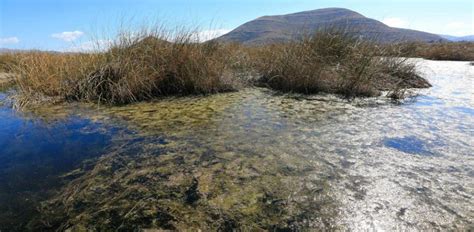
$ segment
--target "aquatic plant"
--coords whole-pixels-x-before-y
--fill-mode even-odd
[[[12,71],[18,74],[17,83],[20,90],[19,94],[27,103],[46,97],[62,100],[69,100],[113,104],[123,104],[145,100],[167,95],[203,94],[234,90],[239,87],[238,79],[233,76],[232,69],[234,60],[226,57],[232,56],[234,49],[229,46],[211,42],[203,43],[198,43],[192,33],[176,32],[171,35],[158,30],[145,30],[135,33],[122,33],[111,43],[106,51],[98,51],[94,53],[58,53],[32,52],[18,55],[13,65],[9,66]]]
[[[7,90],[14,85],[14,75],[10,74],[0,73],[0,91],[4,91]]]
[[[245,231],[254,230],[296,230],[306,228],[325,228],[336,216],[335,204],[329,193],[329,187],[325,181],[312,179],[310,173],[317,169],[300,158],[290,158],[284,155],[268,154],[264,156],[218,151],[204,147],[194,147],[190,144],[177,143],[161,144],[156,141],[146,141],[146,147],[142,143],[129,144],[101,158],[92,169],[79,169],[69,174],[73,178],[57,195],[40,206],[38,216],[28,224],[32,231],[57,230],[85,230],[89,229],[101,231],[117,230],[122,231],[137,231],[144,229],[225,231],[237,229]],[[304,197],[315,192],[319,193],[313,197]],[[189,149],[178,149],[184,145]]]
[[[321,92],[336,93],[348,98],[359,96],[374,96],[379,94],[379,90],[386,90],[403,87],[430,87],[429,83],[417,75],[413,64],[408,63],[406,59],[390,58],[382,46],[356,38],[342,32],[329,30],[318,32],[311,36],[307,36],[296,42],[285,44],[270,45],[260,48],[255,61],[255,67],[262,76],[259,81],[261,85],[286,92],[295,92],[308,94]]]
[[[0,56],[0,73],[9,73],[13,71],[12,68],[17,62],[17,60],[18,54],[16,53],[7,52],[5,53],[1,53]]]
[[[389,45],[386,47],[391,47],[392,51],[396,53],[400,52],[402,56],[409,57],[418,57],[433,60],[439,60],[462,61],[474,61],[474,42],[461,42],[427,43],[414,42],[412,43],[405,43],[401,44]]]

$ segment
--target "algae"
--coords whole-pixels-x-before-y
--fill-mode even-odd
[[[92,171],[87,172],[64,187],[58,196],[42,204],[41,217],[34,220],[30,225],[34,230],[55,228],[77,230],[84,228],[95,230],[116,230],[123,231],[150,228],[181,230],[190,229],[215,230],[228,230],[232,228],[270,230],[281,228],[293,229],[304,228],[326,228],[335,216],[335,204],[329,193],[329,186],[322,180],[311,178],[313,172],[322,168],[308,164],[301,159],[282,155],[268,151],[264,154],[247,154],[228,152],[223,156],[211,148],[195,147],[189,143],[158,143],[151,141],[146,141],[147,146],[143,146],[142,142],[128,145],[127,149],[114,152],[105,156],[97,163]],[[132,155],[126,151],[133,148],[139,152]],[[318,193],[312,197],[307,197],[311,193]]]
[[[82,110],[83,115],[89,114],[96,120],[112,119],[138,132],[136,136],[143,139],[126,142],[101,158],[91,170],[75,170],[66,177],[76,177],[61,189],[55,197],[41,204],[41,216],[31,221],[30,228],[36,230],[60,229],[65,230],[118,230],[126,231],[148,228],[181,230],[190,229],[213,230],[229,230],[233,228],[244,230],[273,230],[282,229],[297,230],[307,228],[328,228],[337,213],[337,204],[330,194],[330,186],[320,174],[333,172],[327,167],[314,162],[307,162],[303,152],[292,149],[285,149],[284,139],[292,139],[285,125],[265,122],[269,117],[279,117],[278,108],[267,108],[275,102],[266,105],[271,92],[258,89],[248,89],[241,93],[226,93],[203,97],[172,98],[150,103],[140,103],[126,106],[101,108],[94,113],[94,109]],[[275,97],[279,104],[286,104],[286,96]],[[53,113],[61,117],[63,113]]]

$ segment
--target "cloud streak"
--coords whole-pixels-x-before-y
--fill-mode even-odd
[[[16,44],[20,42],[20,40],[16,37],[7,37],[5,38],[0,38],[0,45]]]
[[[57,39],[62,40],[67,42],[71,42],[76,40],[83,36],[84,34],[84,32],[75,30],[76,31],[56,33],[51,35],[51,37]]]
[[[392,17],[390,18],[385,18],[382,22],[387,25],[391,27],[402,28],[407,28],[409,25],[409,23],[401,18]]]

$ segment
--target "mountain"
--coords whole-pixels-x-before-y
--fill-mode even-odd
[[[13,53],[21,51],[16,49],[1,48],[0,49],[0,54],[7,53]]]
[[[474,35],[464,36],[460,37],[456,36],[444,35],[439,35],[442,37],[450,41],[455,42],[474,42]]]
[[[54,53],[59,54],[57,53],[62,53],[62,52],[51,50],[47,50],[29,49],[14,49],[4,48],[0,48],[0,54],[13,53],[22,53],[37,52]]]
[[[382,42],[422,41],[427,42],[443,41],[444,39],[438,35],[413,30],[390,27],[376,20],[368,18],[356,12],[347,9],[339,8],[327,8],[317,10],[301,12],[292,14],[271,16],[264,16],[244,24],[229,33],[217,38],[217,41],[226,42],[239,42],[251,45],[280,42],[287,42],[299,37],[305,33],[312,33],[315,31],[326,28],[335,28],[344,30],[356,36]]]

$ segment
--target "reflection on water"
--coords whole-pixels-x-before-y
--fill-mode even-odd
[[[80,165],[85,167],[89,164],[84,161],[101,155],[106,152],[107,148],[111,143],[112,135],[119,137],[119,131],[112,127],[107,127],[100,123],[95,123],[88,119],[76,117],[70,117],[54,122],[47,122],[37,119],[28,119],[27,115],[20,115],[7,107],[0,107],[0,218],[0,228],[22,228],[25,219],[35,213],[35,202],[50,195],[51,191],[58,186],[58,175],[63,174]],[[1,95],[0,99],[5,99],[5,95]]]
[[[59,180],[41,179],[48,183],[65,183],[64,187],[42,204],[40,220],[30,222],[30,228],[86,228],[91,225],[103,230],[114,228],[130,230],[138,224],[148,228],[176,229],[199,228],[206,230],[228,230],[235,227],[245,229],[306,229],[398,230],[471,229],[474,216],[473,146],[474,126],[473,67],[464,62],[443,62],[419,61],[421,72],[435,87],[418,91],[419,96],[400,105],[391,104],[382,98],[361,100],[349,103],[331,96],[297,96],[279,95],[265,89],[249,89],[239,92],[202,97],[167,99],[153,103],[143,103],[120,107],[67,111],[62,108],[37,111],[36,115],[59,115],[62,119],[46,123],[48,130],[42,125],[15,115],[5,109],[1,115],[7,132],[1,131],[0,142],[11,155],[2,155],[1,177],[13,180],[33,170],[48,170],[37,176],[54,176],[75,170]],[[45,130],[56,136],[58,129],[64,136],[46,142]],[[81,161],[100,154],[100,158],[81,165]],[[37,187],[30,192],[44,191],[46,187]],[[8,221],[1,215],[0,228]],[[7,172],[16,166],[23,166],[14,172]],[[25,183],[23,187],[34,188],[32,184]],[[90,150],[85,157],[81,149]]]

